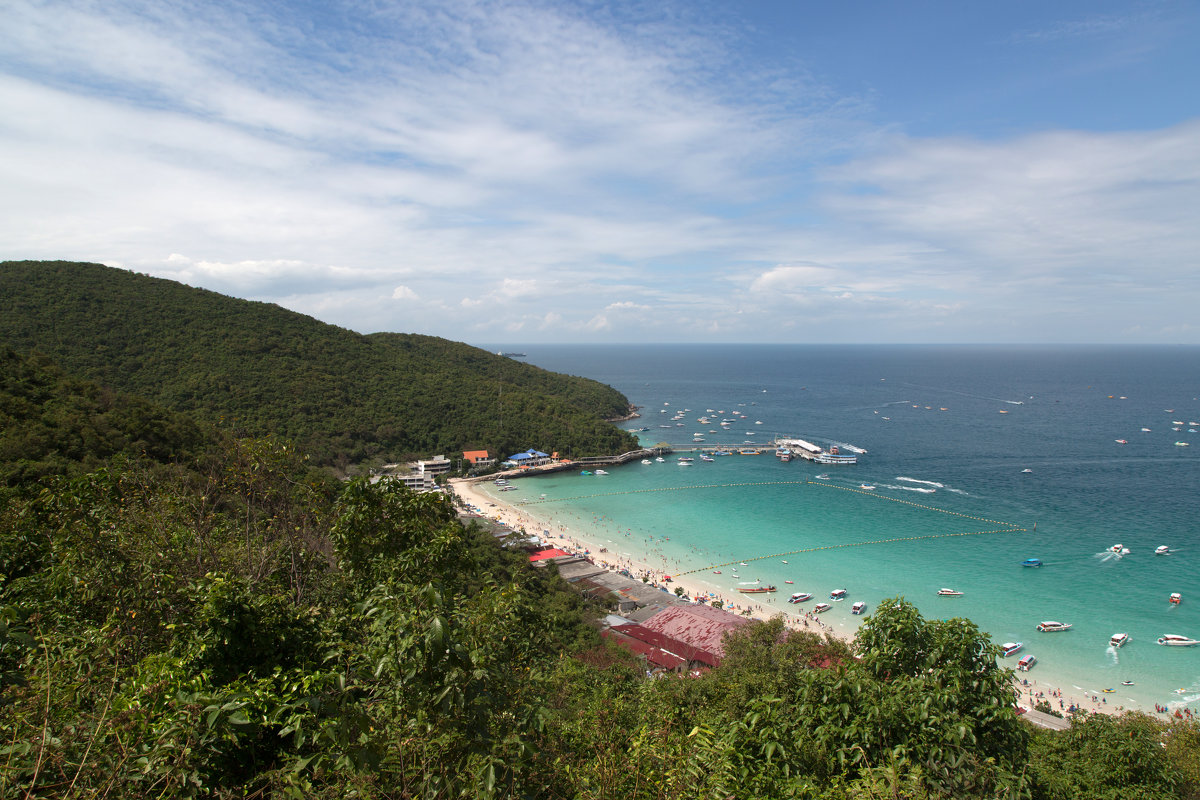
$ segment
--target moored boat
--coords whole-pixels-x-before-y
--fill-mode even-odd
[[[830,592],[830,599],[836,601],[844,600],[847,595],[847,589],[836,589]]]
[[[1185,636],[1174,634],[1165,634],[1157,640],[1157,644],[1168,646],[1193,646],[1200,645],[1200,640],[1190,638]]]
[[[1110,645],[1115,648],[1120,648],[1129,641],[1129,633],[1115,633],[1110,639]]]
[[[1065,623],[1054,621],[1042,621],[1037,627],[1038,630],[1042,632],[1060,632],[1069,630],[1072,626],[1072,624]]]
[[[738,592],[749,594],[768,593],[777,591],[775,585],[769,585],[767,586],[745,587],[738,587]]]
[[[1007,657],[1013,655],[1022,649],[1023,644],[1019,642],[1008,642],[1001,645],[1002,656]]]
[[[859,615],[865,612],[866,607],[866,603],[863,601],[856,601],[852,606],[852,614]]]
[[[956,590],[948,588],[943,588],[938,590],[936,594],[939,596],[962,596],[963,592]]]
[[[828,611],[833,607],[830,604],[821,602],[815,605],[813,611],[817,613],[822,613]]]
[[[797,592],[792,594],[788,601],[790,603],[794,604],[804,602],[811,600],[813,596],[811,593],[803,592]]]
[[[1029,654],[1020,659],[1017,665],[1017,669],[1024,671],[1029,671],[1037,662],[1036,656]]]

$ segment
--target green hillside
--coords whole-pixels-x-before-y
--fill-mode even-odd
[[[0,263],[0,341],[19,351],[43,352],[70,373],[252,435],[276,434],[294,440],[319,461],[383,459],[484,448],[503,455],[530,447],[579,456],[626,451],[637,445],[632,436],[603,421],[626,414],[629,402],[620,392],[591,380],[557,374],[445,339],[411,334],[358,334],[270,304],[250,302],[98,264],[24,261]]]

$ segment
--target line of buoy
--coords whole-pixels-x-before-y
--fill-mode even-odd
[[[747,564],[753,561],[768,559],[826,550],[871,545],[940,538],[1022,532],[1028,530],[1023,528],[1004,528],[995,530],[922,535],[916,536],[827,545],[807,548],[769,555],[745,558],[737,560],[690,570],[676,572],[677,575],[686,575],[728,566]]]

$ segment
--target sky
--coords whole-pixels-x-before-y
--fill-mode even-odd
[[[1200,5],[1190,0],[945,2],[765,0],[656,2],[431,0],[97,0],[0,0],[0,258],[95,261],[247,299],[267,301],[358,332],[415,332],[471,342],[1200,343]]]

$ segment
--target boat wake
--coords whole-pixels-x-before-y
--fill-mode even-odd
[[[895,480],[912,483],[921,484],[933,487],[936,489],[945,488],[944,484],[933,481],[922,480],[914,478],[902,476],[898,476]]]

